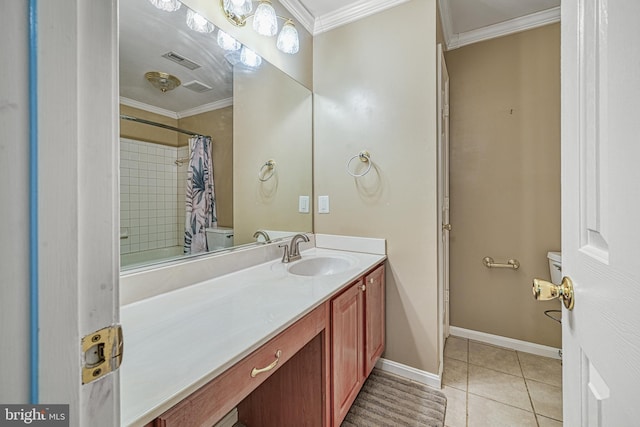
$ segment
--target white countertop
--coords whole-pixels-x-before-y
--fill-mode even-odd
[[[343,287],[385,259],[383,255],[314,248],[302,252],[302,259],[315,256],[337,256],[346,258],[353,264],[345,271],[332,275],[308,277],[289,274],[286,269],[297,263],[283,264],[278,259],[200,283],[129,304],[121,307],[121,322],[125,339],[124,358],[120,369],[121,425],[143,425],[164,412],[255,350],[326,300]]]

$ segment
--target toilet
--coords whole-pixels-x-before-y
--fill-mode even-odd
[[[206,228],[206,235],[208,250],[210,251],[228,248],[233,247],[234,243],[233,239],[234,235],[232,228],[222,227],[218,227],[214,228]]]
[[[557,285],[561,284],[562,280],[562,259],[561,252],[548,252],[547,256],[550,270],[551,282]]]

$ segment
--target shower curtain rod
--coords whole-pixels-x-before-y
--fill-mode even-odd
[[[167,125],[160,123],[155,122],[148,120],[126,115],[121,114],[120,117],[121,119],[126,120],[137,122],[162,128],[193,136],[203,136],[211,138],[210,136],[201,134],[194,132]]]

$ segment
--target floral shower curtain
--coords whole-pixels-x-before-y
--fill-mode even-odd
[[[190,138],[189,142],[191,149],[190,161],[187,174],[186,193],[186,212],[185,225],[184,254],[192,254],[207,251],[206,228],[215,227],[217,223],[213,174],[213,165],[211,155],[211,137],[197,136]]]

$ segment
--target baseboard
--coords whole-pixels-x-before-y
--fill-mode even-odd
[[[450,326],[450,334],[457,337],[470,339],[481,342],[537,355],[551,358],[560,359],[560,351],[561,349],[510,338],[462,328]]]
[[[381,370],[427,385],[434,388],[441,389],[441,377],[437,375],[386,359],[380,358],[376,364],[376,367]]]

